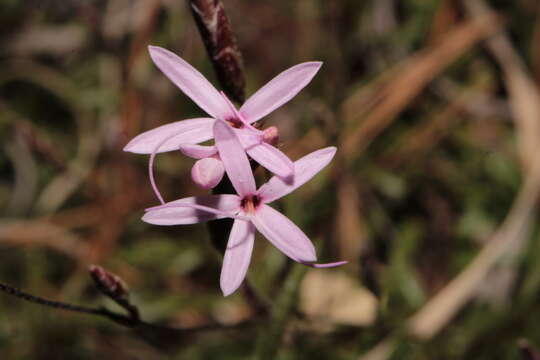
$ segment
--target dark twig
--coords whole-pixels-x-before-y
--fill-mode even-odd
[[[210,58],[213,64],[219,80],[226,93],[238,102],[244,102],[245,79],[243,74],[242,57],[233,34],[221,0],[189,0],[193,15]],[[227,237],[232,227],[232,219],[224,219],[210,222],[208,226],[214,247],[224,254],[227,242]],[[217,194],[229,193],[234,190],[229,180],[225,177],[212,191]]]
[[[92,265],[89,269],[90,274],[98,290],[106,296],[110,298],[127,311],[131,320],[135,323],[140,323],[140,317],[138,308],[129,302],[129,290],[125,282],[121,278],[97,265]]]
[[[57,309],[80,313],[102,316],[119,324],[130,327],[138,326],[138,323],[133,321],[132,317],[112,312],[104,308],[95,308],[70,304],[62,302],[50,300],[37,296],[29,294],[16,288],[6,284],[0,283],[0,290],[8,294],[24,300],[30,302],[45,306],[51,307]]]
[[[262,317],[258,316],[233,325],[211,324],[203,326],[190,328],[177,328],[164,325],[147,323],[139,318],[137,310],[136,317],[130,309],[137,309],[131,304],[127,309],[130,315],[125,315],[113,312],[105,308],[95,308],[71,304],[47,299],[27,293],[9,285],[0,283],[0,290],[10,295],[29,302],[57,309],[74,312],[99,316],[106,318],[120,325],[136,329],[139,335],[157,344],[164,346],[172,344],[177,344],[183,336],[203,332],[221,330],[237,330],[257,324],[259,324]]]
[[[239,103],[243,103],[245,98],[244,94],[245,82],[242,57],[237,45],[236,39],[232,32],[230,23],[225,13],[224,7],[221,0],[190,0],[191,9],[200,33],[219,80],[223,87],[226,94]]]

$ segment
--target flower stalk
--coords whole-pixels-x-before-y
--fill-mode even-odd
[[[221,0],[191,0],[190,2],[192,13],[211,61],[213,65],[219,80],[228,96],[238,103],[243,103],[245,99],[245,79],[241,52],[238,48],[236,39],[231,29],[231,26]]]

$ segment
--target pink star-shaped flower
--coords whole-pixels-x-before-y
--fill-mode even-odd
[[[291,160],[279,150],[270,144],[277,134],[275,128],[270,128],[265,131],[258,130],[251,125],[291,99],[310,82],[321,66],[322,62],[307,62],[296,65],[281,73],[254,94],[237,110],[224,94],[213,87],[202,74],[181,58],[168,50],[150,45],[149,50],[152,60],[163,73],[201,108],[209,114],[212,118],[194,118],[167,124],[141,134],[130,141],[125,147],[125,151],[144,154],[152,154],[150,163],[152,163],[154,154],[181,149],[184,154],[199,159],[192,170],[192,177],[195,182],[207,189],[216,185],[223,175],[224,169],[215,147],[194,145],[214,138],[212,129],[216,119],[227,122],[234,129],[245,151],[258,163],[273,173],[285,179],[293,175],[293,165]]]
[[[214,138],[226,171],[237,194],[211,195],[185,198],[148,209],[142,220],[155,225],[169,225],[190,224],[227,217],[235,219],[229,238],[224,257],[220,280],[221,289],[226,297],[237,289],[245,278],[251,257],[256,229],[260,232],[277,248],[292,259],[313,267],[330,267],[342,265],[345,261],[326,264],[314,264],[316,257],[315,249],[311,241],[297,226],[281,213],[267,205],[291,192],[308,181],[330,162],[336,151],[336,147],[328,147],[308,154],[294,163],[294,173],[291,182],[284,181],[281,177],[274,176],[257,190],[250,165],[241,143],[232,128],[221,121],[215,121],[214,126]]]

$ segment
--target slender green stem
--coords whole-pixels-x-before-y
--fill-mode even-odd
[[[299,264],[295,264],[289,273],[282,288],[281,292],[274,306],[269,327],[265,327],[261,329],[261,334],[259,335],[255,350],[254,360],[268,360],[275,359],[281,343],[283,334],[291,315],[294,311],[294,305],[297,299],[299,284],[308,268]]]

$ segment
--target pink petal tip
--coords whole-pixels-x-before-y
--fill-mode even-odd
[[[329,263],[321,263],[323,264],[315,263],[309,263],[300,261],[301,264],[311,267],[316,268],[329,268],[336,267],[344,265],[348,263],[348,261],[341,261]]]

